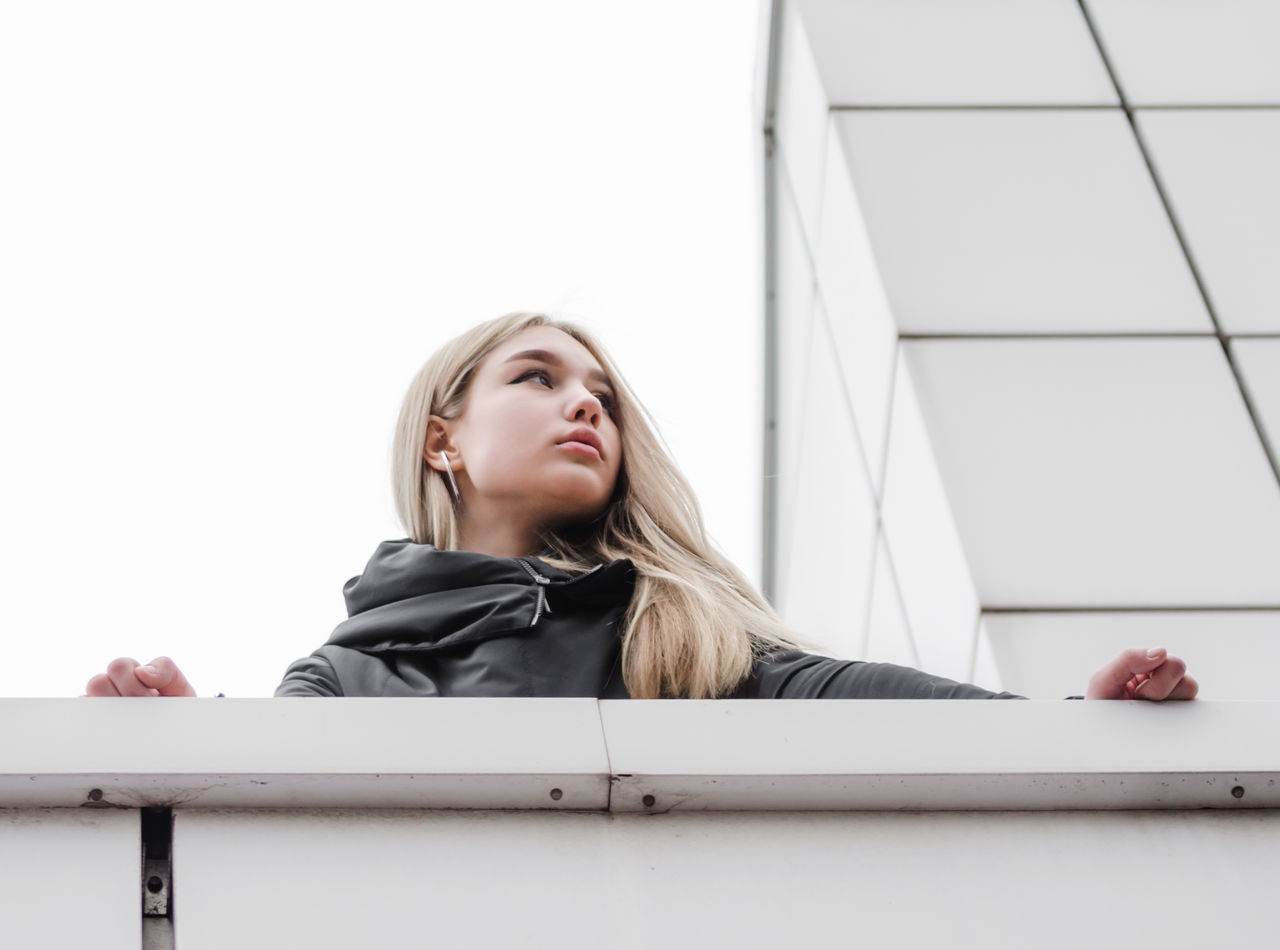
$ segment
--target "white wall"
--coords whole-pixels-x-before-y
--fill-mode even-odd
[[[141,927],[140,806],[172,808],[172,927],[177,947],[415,945],[429,942],[481,947],[708,946],[1132,946],[1135,932],[1169,947],[1267,939],[1280,850],[1280,754],[1271,738],[1280,726],[1280,703],[1107,703],[940,701],[253,700],[9,700],[0,707],[0,918],[9,945],[139,947]]]
[[[905,663],[960,680],[973,679],[973,641],[977,630],[978,602],[925,427],[898,344],[898,331],[850,171],[837,113],[832,114],[804,19],[794,4],[784,4],[776,127],[778,192],[775,233],[778,261],[779,402],[777,605],[788,623],[832,655]],[[980,685],[999,689],[1000,682],[989,675]]]
[[[27,809],[0,809],[0,926],[7,946],[46,947],[100,947],[112,950],[136,950],[142,939],[140,873],[140,819],[136,809],[31,808]]]
[[[1280,192],[1268,170],[1280,163],[1280,75],[1269,52],[1280,40],[1280,17],[1267,2],[1177,3],[975,0],[943,5],[912,0],[793,0],[782,4],[774,127],[777,185],[772,234],[777,266],[777,600],[785,618],[837,656],[917,662],[932,672],[1047,699],[1082,692],[1090,672],[1125,646],[1165,646],[1186,659],[1207,698],[1280,698],[1275,682],[1236,671],[1242,655],[1259,671],[1280,663],[1280,467],[1277,462],[1280,295],[1272,266],[1280,251]]]
[[[431,812],[194,812],[178,815],[175,841],[176,931],[183,949],[234,945],[334,947],[380,943],[500,947],[763,948],[811,946],[1128,947],[1136,937],[1171,947],[1206,945],[1231,934],[1242,940],[1266,939],[1280,843],[1280,816],[1272,812],[1221,814],[1167,813],[729,814],[644,816]]]

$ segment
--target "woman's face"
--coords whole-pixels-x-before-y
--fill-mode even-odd
[[[451,440],[462,464],[458,482],[469,514],[516,518],[542,528],[594,518],[605,508],[613,492],[621,461],[621,438],[612,415],[613,387],[598,362],[582,344],[558,329],[542,326],[523,330],[493,349],[475,371],[464,404],[464,413],[450,422]]]

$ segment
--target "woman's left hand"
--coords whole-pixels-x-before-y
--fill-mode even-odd
[[[1085,699],[1191,700],[1197,695],[1198,685],[1194,678],[1186,674],[1186,664],[1181,658],[1169,655],[1163,647],[1146,650],[1135,648],[1124,651],[1091,677]]]

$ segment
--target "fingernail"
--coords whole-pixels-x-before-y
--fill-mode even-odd
[[[136,668],[136,670],[150,675],[158,675],[158,669],[153,666],[148,664],[149,665],[141,665]]]
[[[1164,653],[1164,648],[1159,647],[1148,649],[1146,653],[1147,657],[1153,659],[1157,658]]]
[[[158,697],[160,694],[157,689],[152,688],[148,690],[149,695],[153,697]]]

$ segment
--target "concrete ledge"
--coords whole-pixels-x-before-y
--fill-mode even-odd
[[[592,699],[46,699],[0,699],[0,807],[373,807],[646,811],[697,810],[882,810],[1238,808],[1280,807],[1280,703],[1197,702],[1180,704],[982,701],[599,701]]]
[[[1164,705],[1140,702],[908,701],[786,701],[686,702],[605,701],[600,704],[611,764],[617,780],[611,802],[612,810],[731,809],[1060,809],[1280,807],[1280,703],[1191,702]]]
[[[609,771],[596,700],[592,699],[225,699],[0,699],[0,807],[36,806],[369,807],[607,809]]]

